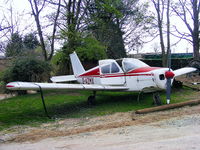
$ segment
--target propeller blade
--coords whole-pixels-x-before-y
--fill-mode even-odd
[[[166,92],[167,104],[171,103],[170,102],[171,90],[171,81],[174,77],[175,76],[174,72],[170,71],[170,68],[168,72],[167,70],[165,73],[165,77],[167,78],[166,87]]]
[[[166,86],[167,84],[166,92],[167,104],[171,104],[170,103],[171,89],[171,78],[168,78],[167,81]]]

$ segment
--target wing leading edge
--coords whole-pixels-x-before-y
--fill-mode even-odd
[[[175,75],[175,77],[185,74],[196,71],[198,69],[191,67],[187,67],[179,69],[173,71],[173,72]]]
[[[93,84],[74,84],[56,83],[42,83],[24,82],[11,82],[6,85],[6,87],[7,89],[12,90],[39,90],[40,88],[40,87],[44,90],[53,90],[58,89],[62,90],[66,89],[79,90],[96,90],[94,91],[101,90],[117,91],[122,90],[128,90],[128,88],[124,86],[108,86]]]

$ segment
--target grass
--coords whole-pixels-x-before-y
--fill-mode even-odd
[[[60,119],[65,118],[78,118],[85,117],[98,116],[115,113],[116,112],[126,112],[140,109],[145,108],[152,107],[152,94],[141,94],[139,103],[137,100],[137,94],[130,92],[97,92],[96,105],[92,106],[87,106],[87,97],[92,93],[89,91],[70,91],[66,92],[62,91],[49,91],[44,93],[46,103],[48,112],[51,117]],[[18,96],[0,101],[0,130],[2,130],[14,126],[19,125],[23,125],[36,126],[48,122],[55,121],[55,119],[48,119],[45,114],[44,111],[40,96],[40,94],[34,94],[30,95]],[[188,100],[190,95],[196,94],[197,92],[184,88],[186,89],[176,90],[172,93],[172,99],[171,103],[175,103]],[[161,98],[165,104],[165,94],[163,91],[161,94]]]

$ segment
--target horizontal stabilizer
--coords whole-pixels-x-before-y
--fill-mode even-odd
[[[196,71],[198,69],[191,67],[187,67],[179,69],[173,71],[173,72],[175,75],[175,77],[185,74]]]
[[[56,83],[42,83],[24,82],[11,82],[6,85],[6,87],[7,89],[12,90],[39,90],[40,88],[40,87],[44,90],[58,90],[58,89],[62,90],[66,89],[81,90],[94,90],[92,91],[101,90],[117,91],[120,90],[126,90],[129,88],[122,86],[106,86],[102,85],[88,84],[74,84]]]
[[[54,76],[50,78],[51,81],[56,83],[57,82],[62,82],[75,81],[77,80],[74,75],[68,75],[64,76]]]

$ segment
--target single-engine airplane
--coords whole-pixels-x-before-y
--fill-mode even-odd
[[[117,60],[109,59],[99,60],[99,65],[89,70],[85,71],[76,53],[74,51],[70,56],[70,58],[74,75],[60,76],[55,76],[50,79],[55,83],[44,83],[22,82],[11,82],[6,85],[6,88],[10,90],[37,90],[64,89],[85,90],[89,90],[94,91],[92,96],[88,96],[88,102],[92,104],[95,99],[96,91],[103,91],[101,90],[110,91],[124,91],[145,92],[154,92],[162,90],[166,90],[166,85],[167,79],[171,78],[171,85],[175,77],[192,72],[197,69],[192,67],[187,67],[176,70],[174,70],[167,68],[155,67],[151,67],[143,62],[137,59],[131,58],[125,58]],[[67,82],[70,81],[76,81],[81,84],[75,84],[59,83],[62,82]]]

